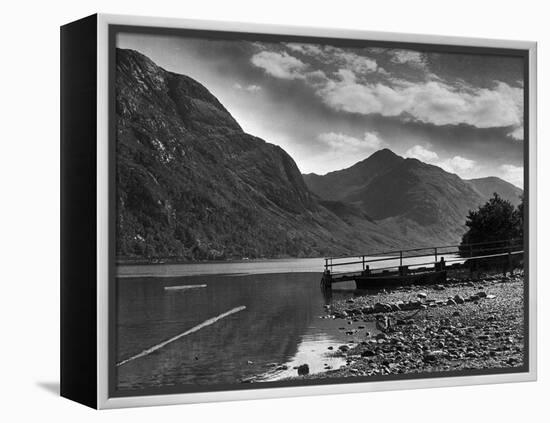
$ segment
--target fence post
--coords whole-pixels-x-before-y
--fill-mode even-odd
[[[435,262],[437,262],[438,258],[438,256],[437,247],[434,248]]]
[[[400,267],[404,266],[403,265],[403,252],[404,251],[400,250]]]
[[[363,254],[362,258],[362,262],[363,272],[365,269],[365,257]]]
[[[328,270],[328,258],[325,258],[325,271]]]
[[[508,271],[510,272],[510,276],[512,276],[512,274],[514,271],[514,267],[512,263],[512,243],[511,240],[508,244]],[[505,274],[504,276],[506,276]]]

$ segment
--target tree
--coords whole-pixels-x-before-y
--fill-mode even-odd
[[[471,210],[467,216],[466,225],[468,228],[467,232],[463,235],[460,249],[460,255],[464,257],[473,256],[484,254],[495,254],[507,251],[509,245],[504,241],[521,239],[523,236],[523,198],[520,205],[516,208],[508,201],[503,199],[495,192],[492,198],[485,204],[476,210]],[[480,244],[481,242],[485,245],[469,246],[466,244]]]

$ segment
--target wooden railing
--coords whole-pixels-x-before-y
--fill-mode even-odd
[[[435,265],[441,262],[451,263],[464,262],[468,260],[480,260],[508,256],[514,256],[523,253],[523,239],[512,239],[508,240],[490,241],[478,243],[415,248],[410,249],[373,252],[356,256],[325,257],[325,271],[334,274],[334,268],[343,269],[344,266],[361,265],[363,271],[368,270],[373,264],[398,260],[398,263],[387,267],[377,267],[372,270],[387,270],[405,266],[410,267],[417,267]],[[423,258],[427,258],[425,262],[412,262],[412,259]],[[427,259],[433,257],[433,261]]]

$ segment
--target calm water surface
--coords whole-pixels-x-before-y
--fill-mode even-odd
[[[361,323],[367,327],[350,336],[344,333],[354,325],[343,328],[342,320],[325,319],[324,304],[358,295],[353,282],[341,284],[328,296],[322,292],[319,285],[324,261],[320,259],[296,259],[290,260],[245,261],[236,263],[170,264],[118,266],[117,274],[117,363],[124,363],[117,367],[118,388],[123,389],[134,389],[187,384],[237,383],[247,378],[260,376],[265,380],[273,380],[297,374],[294,366],[307,363],[312,373],[322,371],[327,366],[337,368],[343,364],[342,360],[330,356],[329,346],[336,348],[340,345],[365,339],[365,331],[376,333],[374,327]],[[289,366],[286,370],[275,370],[280,365]]]

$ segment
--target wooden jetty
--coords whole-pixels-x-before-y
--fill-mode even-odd
[[[355,281],[357,289],[365,289],[412,285],[444,284],[447,280],[448,271],[468,271],[471,278],[477,272],[496,269],[504,272],[511,271],[523,260],[523,239],[515,240],[491,241],[480,243],[441,246],[377,252],[354,256],[326,257],[321,284],[322,288],[329,289],[336,283]]]

